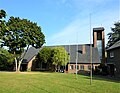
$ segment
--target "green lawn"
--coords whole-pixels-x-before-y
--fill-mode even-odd
[[[92,85],[90,85],[90,80],[88,76],[78,75],[77,78],[77,80],[75,74],[71,74],[57,73],[47,73],[37,72],[19,73],[13,73],[15,72],[10,73],[4,72],[0,72],[0,93],[120,93],[120,83],[115,81],[108,80],[99,78],[93,78]]]

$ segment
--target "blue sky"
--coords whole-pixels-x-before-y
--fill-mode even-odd
[[[111,31],[110,27],[114,27],[114,23],[118,21],[120,19],[119,0],[0,0],[0,9],[4,9],[7,13],[7,19],[11,16],[29,19],[30,20],[37,23],[42,28],[42,32],[45,34],[46,40],[46,44],[44,45],[54,45],[75,44],[77,43],[82,44],[86,44],[90,42],[90,12],[91,14],[91,28],[103,26],[105,29],[105,36],[106,42],[104,43],[107,43],[107,38],[108,38],[107,34]]]

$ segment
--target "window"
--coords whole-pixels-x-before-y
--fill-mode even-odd
[[[79,65],[77,65],[77,69],[79,69]]]
[[[97,40],[102,40],[102,32],[98,31],[100,32],[97,32]]]
[[[84,65],[80,65],[80,70],[84,70]]]
[[[114,52],[110,52],[110,58],[113,58],[114,56]]]
[[[97,45],[99,56],[100,59],[102,59],[102,40],[97,40]]]
[[[79,70],[79,65],[77,65],[77,70]],[[76,66],[75,64],[75,68],[76,70]]]
[[[88,70],[91,70],[91,66],[89,64],[88,66]]]
[[[74,70],[72,69],[74,69],[72,64],[71,66],[70,64],[70,69]]]

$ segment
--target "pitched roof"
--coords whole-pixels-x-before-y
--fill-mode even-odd
[[[70,63],[76,63],[76,56],[78,51],[78,63],[90,63],[90,43],[89,45],[87,44],[83,45],[59,45],[65,48],[66,50],[70,55]],[[99,55],[98,50],[97,48],[92,47],[92,63],[100,63]],[[83,46],[85,46],[86,53],[83,54],[83,48],[82,50]],[[57,47],[55,46],[49,46],[52,47]],[[78,50],[77,48],[78,46]]]
[[[109,50],[114,49],[120,47],[120,40],[118,41],[110,47],[106,50]]]
[[[26,53],[23,59],[23,63],[27,63],[28,62],[36,55],[37,55],[41,48],[35,49],[37,48],[31,47],[30,47]]]
[[[78,63],[90,63],[90,44],[87,44],[83,45],[58,45],[64,47],[69,54],[70,54],[70,63],[76,63],[76,56],[78,52]],[[38,54],[38,53],[41,49],[42,48],[38,49],[37,49],[33,47],[31,47],[31,49],[30,47],[24,57],[23,62],[24,63],[26,63],[30,61],[34,56]],[[98,50],[97,48],[92,47],[92,63],[100,63],[99,55]],[[85,51],[86,51],[83,55],[83,46],[85,46]],[[50,47],[58,47],[56,46],[47,46]]]

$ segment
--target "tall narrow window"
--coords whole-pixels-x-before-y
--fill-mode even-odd
[[[79,70],[79,65],[77,65],[77,70]],[[75,64],[75,68],[76,70],[76,66]]]
[[[80,70],[84,70],[84,65],[80,65]]]
[[[88,65],[88,70],[91,70],[91,65]]]
[[[74,69],[72,64],[71,66],[70,64],[70,69],[73,70]]]

